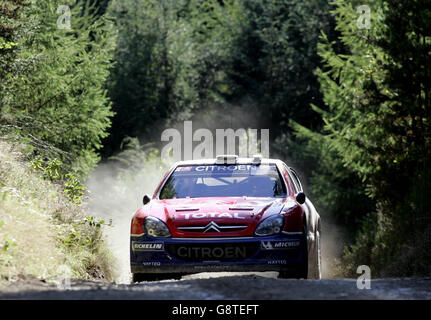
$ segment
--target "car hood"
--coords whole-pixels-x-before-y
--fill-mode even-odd
[[[147,215],[155,216],[167,224],[171,232],[173,237],[218,237],[249,236],[253,235],[255,228],[262,220],[271,215],[280,213],[286,201],[286,198],[271,198],[226,197],[222,198],[202,198],[161,200],[153,199],[149,204]]]

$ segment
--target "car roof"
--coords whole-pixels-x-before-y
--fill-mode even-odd
[[[254,160],[254,158],[237,158],[235,162],[231,162],[223,163],[217,162],[216,158],[212,159],[206,159],[186,160],[177,162],[172,166],[175,167],[179,166],[196,165],[216,165],[227,164],[231,165],[252,164],[257,164]],[[264,164],[282,164],[282,161],[277,159],[263,158],[257,163]]]

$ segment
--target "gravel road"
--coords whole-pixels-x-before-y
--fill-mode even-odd
[[[70,290],[59,289],[53,281],[43,281],[36,279],[24,279],[0,288],[0,299],[61,299],[84,300],[107,299],[149,299],[154,300],[175,299],[194,299],[201,300],[224,299],[266,299],[270,300],[299,299],[316,299],[320,300],[333,299],[351,300],[402,299],[424,299],[431,300],[431,278],[380,279],[372,280],[370,289],[358,290],[355,279],[296,280],[284,279],[276,279],[277,273],[273,272],[266,272],[262,273],[203,273],[185,276],[180,280],[167,280],[134,284],[120,284],[84,281],[72,280]]]

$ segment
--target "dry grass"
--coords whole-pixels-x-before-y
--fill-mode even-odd
[[[63,193],[61,187],[44,180],[39,175],[25,159],[19,149],[6,142],[0,140],[0,279],[9,281],[30,274],[40,278],[50,278],[60,276],[64,265],[72,271],[71,276],[76,278],[112,280],[112,257],[101,236],[101,229],[89,224],[84,220],[84,216],[89,215],[82,207],[71,202]]]
[[[48,218],[39,212],[35,211],[29,206],[24,206],[18,202],[11,199],[1,201],[0,213],[1,221],[4,223],[0,230],[0,234],[1,244],[3,248],[0,259],[0,275],[9,279],[22,275],[29,274],[41,276],[45,278],[55,276],[58,269],[66,260],[66,257],[56,245],[55,233]]]

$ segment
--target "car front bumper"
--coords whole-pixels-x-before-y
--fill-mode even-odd
[[[306,241],[303,235],[288,235],[280,234],[275,236],[259,237],[206,238],[154,238],[145,236],[131,237],[130,253],[132,273],[193,273],[213,271],[284,271],[299,268],[303,260],[303,255],[307,254]]]

